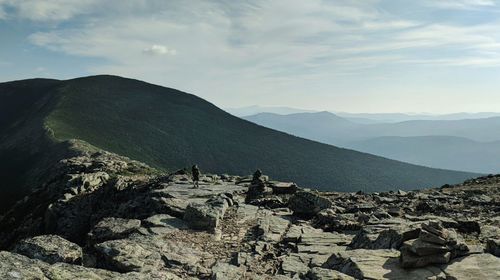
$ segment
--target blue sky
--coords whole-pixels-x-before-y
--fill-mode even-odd
[[[425,112],[434,113],[500,111],[500,1],[488,0],[358,0],[321,1],[317,0],[258,0],[254,1],[126,0],[45,0],[0,0],[0,81],[40,77],[64,79],[95,74],[114,74],[135,78],[194,93],[222,107],[238,107],[250,105],[282,105],[309,109],[357,112]]]

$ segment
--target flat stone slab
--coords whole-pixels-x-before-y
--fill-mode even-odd
[[[82,260],[82,248],[78,245],[56,235],[41,235],[20,241],[14,248],[14,252],[21,254],[34,259],[38,259],[51,264],[61,262],[75,264],[81,264]]]
[[[90,240],[94,243],[99,243],[105,241],[124,238],[139,229],[141,225],[141,221],[136,219],[125,219],[121,218],[107,217],[100,221],[92,230],[88,235]]]
[[[404,269],[399,266],[399,251],[393,250],[374,250],[358,249],[356,250],[349,250],[332,255],[325,264],[324,267],[334,269],[353,277],[357,279],[384,279],[419,280],[438,275],[442,273],[441,268],[434,266],[429,266],[424,268],[412,269]]]
[[[490,254],[474,254],[466,257],[453,260],[450,264],[441,267],[444,271],[447,277],[446,279],[453,280],[459,280],[464,279],[473,280],[500,279],[500,258],[494,256]]]

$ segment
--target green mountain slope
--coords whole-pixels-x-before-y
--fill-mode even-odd
[[[490,142],[479,142],[464,138],[449,136],[430,136],[408,137],[381,137],[349,143],[349,148],[390,158],[407,162],[433,167],[442,167],[457,170],[466,170],[474,172],[479,172],[497,174],[500,170],[500,141]]]
[[[37,175],[41,174],[66,153],[64,140],[80,139],[100,148],[139,160],[164,170],[172,170],[198,163],[204,171],[237,174],[249,174],[259,167],[276,179],[291,180],[303,185],[325,190],[354,190],[377,191],[399,188],[408,189],[434,186],[446,183],[455,183],[478,174],[440,170],[416,166],[371,155],[318,143],[272,130],[232,116],[213,105],[193,95],[139,81],[112,76],[96,76],[64,81],[44,80],[30,80],[0,84],[0,103],[10,110],[1,113],[8,117],[1,124],[0,158],[3,164],[9,166],[10,159],[28,154],[32,156],[9,169],[14,176],[38,170]],[[19,187],[26,183],[18,181],[0,185],[1,197],[8,191],[12,194],[12,189],[19,190],[18,196],[24,192]]]

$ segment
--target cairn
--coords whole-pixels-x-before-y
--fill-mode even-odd
[[[469,249],[465,243],[459,242],[457,233],[443,228],[438,222],[430,222],[427,224],[423,224],[418,238],[405,242],[401,249],[400,261],[403,268],[413,268],[424,267],[431,264],[446,264],[455,258],[466,255],[469,251]]]
[[[262,198],[268,195],[272,194],[272,189],[268,186],[268,182],[265,179],[261,170],[259,168],[258,171],[257,169],[253,175],[253,176],[251,184],[248,189],[247,196],[246,195],[245,203],[250,203],[254,200]]]

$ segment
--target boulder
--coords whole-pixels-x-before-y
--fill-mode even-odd
[[[235,280],[242,279],[244,276],[245,271],[244,267],[239,267],[226,263],[221,262],[217,262],[212,268],[212,272],[211,279],[214,280]]]
[[[473,280],[500,279],[500,258],[494,256],[490,254],[475,254],[453,260],[450,264],[442,266],[441,268],[445,272],[447,280],[459,280],[464,279]]]
[[[280,242],[282,239],[285,233],[288,229],[290,224],[290,221],[279,216],[274,216],[271,212],[267,212],[264,216],[258,219],[257,224],[257,231],[259,236],[261,240],[268,242]]]
[[[490,253],[495,256],[500,257],[500,239],[489,239],[486,244],[486,252]]]
[[[46,280],[50,279],[46,277],[42,269],[46,268],[49,265],[45,263],[38,260],[31,259],[25,256],[9,252],[4,251],[0,251],[0,279],[35,279]]]
[[[142,240],[123,239],[119,240],[112,240],[101,243],[95,246],[97,258],[97,265],[101,268],[123,273],[136,271],[141,272],[155,271],[161,268],[164,264],[159,248],[152,243],[148,243],[146,239]]]
[[[329,268],[339,271],[357,279],[381,279],[420,280],[438,275],[442,272],[438,267],[430,266],[423,269],[404,269],[400,267],[398,259],[400,253],[395,250],[372,250],[358,249],[356,250],[349,250],[332,255],[323,266],[323,268]]]
[[[311,258],[308,254],[303,254],[291,253],[283,258],[282,265],[282,270],[285,275],[292,277],[296,276],[297,277],[304,277],[309,270],[309,265]]]
[[[71,279],[123,279],[125,280],[150,279],[143,276],[142,277],[133,277],[128,275],[100,269],[89,268],[78,265],[74,265],[65,263],[56,263],[52,265],[35,259],[31,259],[25,256],[14,253],[2,251],[0,254],[0,279],[4,279],[8,280],[15,279],[60,280]],[[163,279],[179,279],[177,278],[160,278]]]
[[[298,188],[298,186],[297,185],[293,183],[275,182],[270,182],[269,186],[272,188],[273,192],[273,194],[293,194],[297,192]]]
[[[187,224],[182,220],[167,214],[158,214],[153,216],[152,216],[142,221],[142,225],[149,228],[166,228],[171,231],[179,230],[183,230],[188,228]]]
[[[269,196],[271,197],[266,197],[258,198],[251,200],[249,203],[256,206],[263,207],[269,209],[283,208],[287,206],[283,198],[276,196]]]
[[[451,257],[451,252],[444,252],[431,255],[420,256],[411,251],[408,247],[401,250],[401,255],[400,259],[401,267],[408,268],[414,268],[423,267],[427,266],[431,264],[446,264],[450,261]]]
[[[58,263],[43,269],[45,276],[49,279],[55,280],[70,279],[131,279],[133,278],[124,277],[119,273],[106,270],[100,269],[89,268],[77,265],[71,265],[64,263]]]
[[[332,209],[325,209],[327,210],[320,211],[313,220],[312,224],[316,227],[321,228],[326,231],[336,231],[340,232],[347,231],[355,231],[363,229],[363,224],[358,220],[354,214],[346,213],[348,214],[341,214],[337,213]]]
[[[377,232],[377,230],[369,231],[370,227],[366,227],[362,230],[358,232],[352,241],[349,247],[356,249],[398,249],[402,246],[404,242],[408,240],[417,238],[419,234],[420,229],[407,226],[395,226],[390,228]]]
[[[338,271],[318,267],[314,267],[309,271],[307,275],[308,279],[313,280],[354,280],[354,278]]]
[[[300,191],[302,192],[298,192],[291,197],[288,203],[289,208],[293,211],[294,215],[302,217],[311,217],[315,215],[322,210],[326,209],[332,206],[332,202],[330,200],[319,195],[317,193],[305,191]]]
[[[15,246],[13,251],[19,254],[21,254],[33,259],[38,259],[51,264],[59,262],[74,264],[81,264],[82,260],[82,248],[76,244],[66,240],[59,236],[55,235],[43,235],[25,239],[21,241]]]
[[[124,238],[128,236],[132,233],[137,231],[141,225],[141,221],[136,219],[126,219],[120,218],[108,217],[103,219],[98,223],[94,227],[88,235],[89,240],[93,244],[100,243],[105,241],[119,239]]]
[[[409,249],[414,253],[420,256],[427,256],[435,254],[442,254],[448,252],[449,252],[449,248],[447,246],[426,242],[419,238],[410,243]]]
[[[226,211],[229,206],[234,204],[233,199],[223,194],[212,197],[204,203],[193,203],[189,204],[185,212],[183,219],[188,225],[190,228],[198,230],[209,230],[214,231],[219,225],[220,221],[223,218]]]

